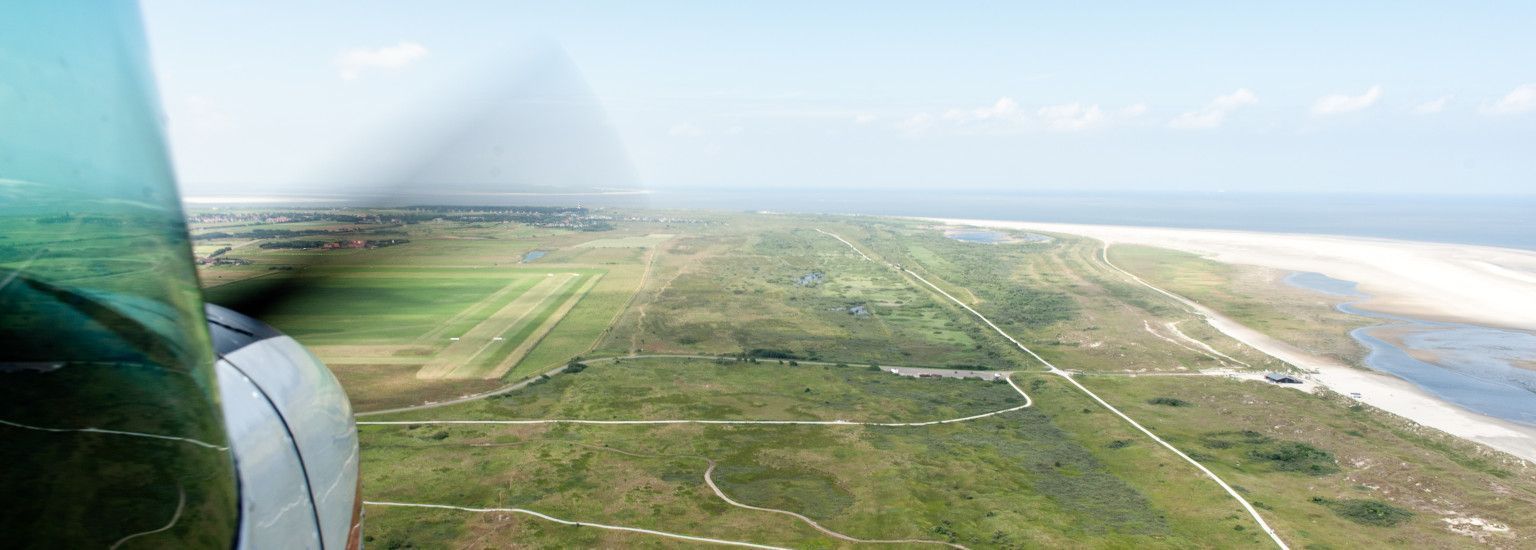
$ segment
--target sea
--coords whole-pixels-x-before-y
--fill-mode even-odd
[[[1536,371],[1529,367],[1536,363],[1536,333],[1459,323],[1431,321],[1375,312],[1354,306],[1370,296],[1357,290],[1355,282],[1332,278],[1321,274],[1302,272],[1287,276],[1286,283],[1336,298],[1336,309],[1345,313],[1375,320],[1377,324],[1352,330],[1351,336],[1369,351],[1364,361],[1367,367],[1397,376],[1446,401],[1475,412],[1536,427]]]
[[[687,188],[653,190],[642,198],[652,207],[777,212],[882,215],[1213,229],[1341,235],[1435,242],[1485,245],[1536,250],[1536,195],[1478,196],[1321,193],[1151,192],[1015,192],[976,190]]]
[[[784,188],[716,186],[712,187],[665,187],[607,192],[478,194],[472,197],[435,195],[429,191],[407,191],[390,195],[296,194],[197,196],[183,198],[189,209],[221,205],[245,207],[276,205],[307,207],[423,204],[630,207],[765,212],[882,215],[1237,230],[1340,235],[1495,246],[1536,250],[1536,195],[1455,195],[1324,193],[1042,191],[950,188],[918,189],[892,188]]]

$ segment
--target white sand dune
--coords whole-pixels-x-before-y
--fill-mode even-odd
[[[1355,306],[1386,313],[1425,319],[1452,321],[1536,331],[1536,252],[1490,247],[1320,235],[979,220],[935,219],[950,224],[1050,232],[1087,236],[1112,244],[1140,244],[1190,252],[1222,262],[1317,273],[1354,282],[1372,298]],[[1359,393],[1362,402],[1427,426],[1536,462],[1536,428],[1468,411],[1427,393],[1408,382],[1386,374],[1343,364],[1335,359],[1315,355],[1236,322],[1208,308],[1182,299],[1223,333],[1280,360],[1312,373],[1311,379],[1341,394]]]

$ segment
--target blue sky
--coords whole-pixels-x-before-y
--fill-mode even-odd
[[[352,166],[419,153],[404,122],[453,113],[452,94],[507,78],[531,52],[563,50],[606,113],[639,182],[651,187],[752,186],[927,189],[1295,191],[1536,194],[1536,11],[1531,2],[1423,3],[1113,3],[1068,7],[1017,3],[785,2],[219,2],[143,0],[144,11],[181,179],[188,194],[248,192],[337,183]],[[518,176],[559,186],[561,175],[537,166]],[[559,162],[582,163],[579,146],[552,154]]]

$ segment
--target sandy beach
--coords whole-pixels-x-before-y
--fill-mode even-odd
[[[1138,244],[1191,252],[1222,262],[1317,273],[1354,282],[1373,298],[1356,306],[1388,314],[1536,331],[1536,252],[1502,248],[1318,235],[979,220],[935,219],[950,224],[1050,232],[1087,236],[1112,244]],[[1446,402],[1397,377],[1317,356],[1247,327],[1197,303],[1174,296],[1203,315],[1216,329],[1262,352],[1312,373],[1312,380],[1340,394],[1358,393],[1362,402],[1432,428],[1488,446],[1536,463],[1536,428],[1468,411]]]
[[[1379,312],[1433,320],[1451,321],[1536,331],[1536,251],[1469,245],[1460,245],[1336,236],[1233,231],[972,220],[938,220],[956,224],[1065,233],[1091,237],[1108,243],[1141,244],[1191,252],[1222,262],[1263,266],[1291,271],[1312,272],[1359,283],[1359,289],[1373,297],[1356,306]]]

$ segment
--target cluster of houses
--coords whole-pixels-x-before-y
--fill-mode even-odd
[[[345,240],[325,243],[320,247],[322,250],[345,249],[359,249],[370,248],[369,241],[353,239],[355,240]]]

